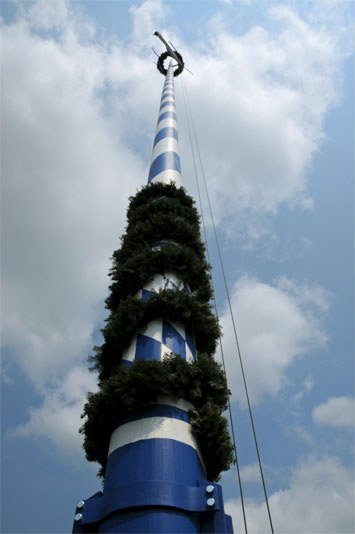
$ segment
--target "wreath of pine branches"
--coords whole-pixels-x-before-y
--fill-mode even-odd
[[[121,248],[113,253],[113,264],[110,273],[112,280],[106,306],[110,313],[102,330],[104,341],[90,358],[91,368],[99,372],[99,389],[97,393],[89,393],[82,417],[86,419],[80,431],[84,436],[84,447],[88,461],[97,461],[101,466],[99,474],[104,477],[110,437],[113,431],[128,414],[139,411],[156,402],[159,396],[168,395],[190,401],[195,408],[189,413],[192,430],[199,445],[206,467],[208,480],[218,480],[221,471],[228,469],[233,459],[233,450],[227,428],[227,422],[222,414],[227,405],[228,389],[223,371],[213,358],[220,332],[218,323],[210,307],[211,290],[209,267],[204,258],[204,247],[200,235],[198,214],[193,201],[183,188],[157,183],[143,187],[130,201],[127,216],[128,222],[125,235],[121,239]],[[130,368],[120,366],[123,352],[129,345],[134,335],[151,321],[159,317],[188,325],[195,339],[198,356],[196,362],[188,363],[177,354],[162,361],[135,361]],[[137,291],[150,281],[155,274],[173,272],[190,286],[191,293],[169,289],[165,289],[154,293],[149,300],[142,300],[134,296]]]
[[[221,414],[227,407],[228,391],[224,374],[219,365],[209,356],[201,354],[196,362],[188,363],[177,355],[161,361],[135,361],[131,368],[119,367],[107,380],[103,381],[98,392],[89,394],[83,415],[86,419],[81,429],[84,436],[84,446],[88,460],[98,462],[101,466],[100,475],[104,476],[107,458],[107,453],[110,436],[115,429],[129,414],[138,412],[148,406],[156,403],[159,396],[166,395],[184,399],[194,404],[194,410],[189,413],[192,430],[199,445],[206,468],[208,480],[218,480],[221,471],[228,469],[234,458],[227,427],[227,421]]]

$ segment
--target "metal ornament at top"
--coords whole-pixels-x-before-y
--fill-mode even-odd
[[[166,48],[166,51],[161,54],[158,59],[157,64],[158,71],[165,76],[169,70],[165,68],[164,63],[167,58],[170,57],[176,61],[177,63],[176,67],[173,72],[174,76],[175,77],[182,73],[185,67],[183,59],[180,53],[171,45],[166,41],[158,31],[153,34],[156,36],[162,41]]]

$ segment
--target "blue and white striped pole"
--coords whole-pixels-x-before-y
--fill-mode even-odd
[[[134,484],[144,481],[149,495],[155,492],[165,499],[163,492],[170,494],[174,491],[186,500],[186,488],[196,485],[196,481],[206,479],[205,469],[199,450],[191,431],[188,412],[194,407],[184,400],[166,397],[159,399],[159,403],[131,417],[113,432],[109,448],[104,492],[116,489],[118,481]],[[174,183],[177,187],[181,185],[181,175],[172,63],[170,63],[163,88],[149,174],[148,182]],[[197,357],[194,340],[185,325],[159,318],[148,323],[142,331],[137,333],[122,357],[122,365],[129,366],[136,360],[162,360],[168,355],[174,353],[191,362]],[[164,508],[146,509],[138,514],[136,510],[112,518],[104,522],[104,532],[200,532],[199,517],[179,508],[179,499],[170,499],[170,505],[178,509]],[[173,273],[155,274],[155,276],[135,295],[145,300],[149,299],[152,293],[164,289],[172,289],[178,291],[189,291],[189,287]]]
[[[174,78],[172,62],[170,62],[162,93],[158,120],[153,147],[151,164],[148,178],[148,182],[160,182],[168,184],[172,182],[178,187],[181,186],[181,173],[180,158],[178,144],[178,137],[174,85]]]
[[[194,407],[184,399],[161,396],[154,405],[132,414],[122,421],[113,432],[110,439],[103,491],[84,501],[79,500],[73,532],[126,533],[220,533],[231,534],[233,530],[230,517],[225,515],[221,487],[207,481],[203,459],[191,430],[189,411]],[[122,365],[129,368],[135,360],[161,360],[174,353],[189,362],[196,360],[195,342],[187,324],[156,318],[135,335],[122,356]],[[164,84],[149,173],[148,182],[181,185],[181,174],[174,90],[174,78],[172,64],[170,63]],[[174,273],[155,274],[135,296],[147,301],[153,293],[163,289],[190,292],[189,286]]]

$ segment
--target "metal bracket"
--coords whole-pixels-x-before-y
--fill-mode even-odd
[[[118,487],[110,491],[106,494],[98,493],[84,501],[78,501],[76,511],[74,523],[82,526],[100,522],[109,515],[116,512],[133,508],[152,507],[168,507],[190,512],[210,512],[219,510],[219,498],[217,492],[214,491],[215,486],[211,484],[193,487],[168,483],[169,482],[143,482]]]

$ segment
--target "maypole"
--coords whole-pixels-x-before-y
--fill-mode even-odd
[[[213,357],[219,335],[219,325],[211,310],[210,301],[212,293],[199,227],[199,219],[193,200],[182,187],[174,87],[174,77],[182,72],[184,65],[181,55],[157,34],[168,48],[158,59],[158,68],[165,76],[147,186],[143,187],[130,201],[127,215],[128,223],[121,248],[113,253],[112,282],[106,304],[111,313],[103,330],[104,344],[96,349],[92,364],[99,374],[99,391],[89,395],[84,410],[85,421],[82,430],[87,459],[101,464],[100,474],[104,479],[103,490],[87,499],[78,501],[75,513],[73,532],[158,533],[233,533],[231,518],[225,514],[221,486],[216,483],[222,470],[228,469],[234,457],[223,412],[227,407],[228,391],[224,373]],[[164,61],[173,58],[177,65],[165,68]]]

